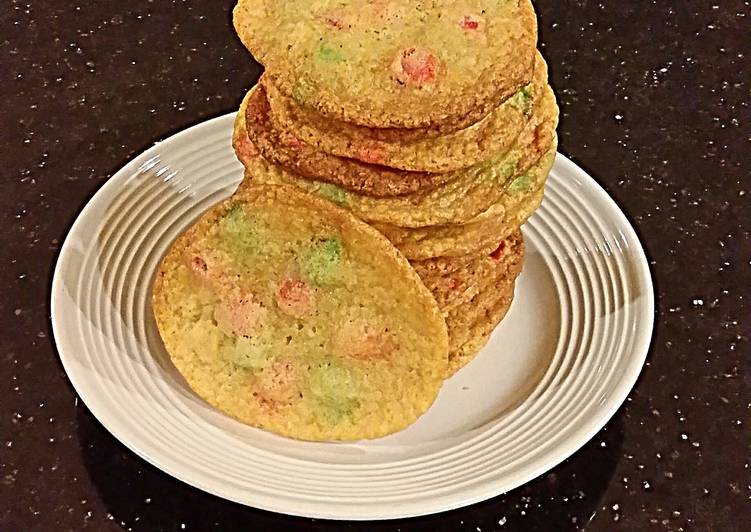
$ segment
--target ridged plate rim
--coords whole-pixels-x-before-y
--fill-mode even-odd
[[[595,198],[605,221],[618,227],[623,243],[631,252],[628,265],[632,270],[626,289],[635,289],[640,295],[634,309],[640,321],[632,327],[631,346],[624,370],[599,406],[598,415],[585,421],[570,437],[516,470],[500,458],[495,461],[512,470],[499,477],[488,473],[447,487],[448,480],[439,474],[416,474],[432,460],[455,463],[446,470],[456,471],[466,461],[481,471],[488,465],[477,466],[476,455],[503,438],[501,420],[458,445],[421,457],[393,461],[384,466],[314,463],[285,456],[276,456],[265,449],[258,449],[255,458],[260,468],[265,459],[286,472],[296,472],[312,486],[323,471],[332,484],[319,483],[320,497],[283,492],[284,484],[277,489],[261,487],[241,492],[229,490],[198,465],[190,468],[170,462],[165,455],[165,450],[144,444],[127,431],[97,399],[97,391],[76,366],[71,345],[72,340],[62,324],[62,313],[66,312],[63,281],[70,268],[77,235],[116,188],[124,183],[141,167],[178,145],[200,144],[204,132],[216,130],[227,137],[226,147],[215,150],[217,159],[213,164],[228,165],[234,157],[229,142],[234,114],[228,114],[193,126],[151,147],[127,164],[103,185],[79,214],[61,249],[52,282],[51,313],[53,331],[64,368],[78,394],[97,419],[121,442],[142,458],[171,475],[200,489],[240,503],[281,513],[321,518],[358,520],[399,518],[434,513],[459,507],[490,498],[526,483],[569,457],[594,436],[616,412],[636,382],[650,346],[654,323],[654,290],[646,257],[637,235],[627,218],[601,186],[585,172],[564,156],[559,153],[550,180],[554,182],[564,173],[572,180],[559,186],[576,187]],[[358,492],[353,489],[350,502],[325,500],[330,489],[330,500],[338,496],[337,482],[370,480],[370,474],[373,482],[372,494],[385,493],[392,483],[407,482],[413,477],[432,482],[433,488],[422,493],[405,493],[405,497],[380,495],[380,500],[369,500],[368,491]],[[567,220],[581,215],[573,209],[565,210],[547,198],[540,211],[525,230],[526,238],[540,241],[546,218],[556,217],[548,211],[560,209],[558,216]],[[509,422],[522,415],[526,400],[502,420]],[[557,203],[581,201],[574,195],[567,201],[556,188],[548,197],[562,196]],[[621,269],[620,257],[615,258],[615,265]],[[523,448],[516,462],[524,460]],[[378,479],[384,485],[377,491]],[[211,197],[224,195],[218,190]],[[586,210],[592,206],[575,205]],[[606,239],[606,249],[612,244]],[[606,268],[613,265],[605,261]]]

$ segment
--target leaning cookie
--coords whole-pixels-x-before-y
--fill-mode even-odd
[[[414,421],[433,403],[447,370],[447,328],[434,299],[404,258],[376,231],[329,202],[287,187],[251,186],[210,210],[172,245],[157,272],[153,293],[153,306],[158,328],[173,362],[195,392],[214,407],[247,424],[290,437],[308,440],[350,440],[379,437],[403,429]]]

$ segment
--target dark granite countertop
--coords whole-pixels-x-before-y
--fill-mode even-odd
[[[646,246],[656,283],[659,313],[649,362],[628,401],[603,431],[569,460],[524,487],[476,506],[426,518],[369,525],[332,523],[285,517],[228,503],[174,480],[134,456],[104,430],[76,397],[58,359],[50,332],[49,297],[51,272],[64,234],[89,197],[126,161],[157,140],[190,125],[233,110],[260,72],[230,30],[231,1],[49,2],[11,0],[0,13],[0,188],[3,243],[0,260],[0,531],[104,530],[440,530],[455,531],[526,530],[748,530],[751,522],[749,319],[751,189],[749,75],[751,10],[747,1],[705,2],[537,1],[542,45],[561,104],[560,147],[599,180],[632,218]]]

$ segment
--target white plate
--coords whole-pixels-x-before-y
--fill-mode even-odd
[[[67,374],[88,408],[114,436],[151,464],[195,487],[243,504],[287,514],[336,519],[383,519],[422,515],[460,507],[501,494],[532,479],[564,460],[595,435],[625,400],[645,360],[653,329],[653,288],[644,252],[628,220],[599,185],[565,157],[558,155],[542,206],[524,228],[528,254],[511,310],[481,355],[446,383],[432,409],[406,431],[375,441],[341,444],[299,442],[247,427],[217,412],[197,398],[174,369],[159,340],[149,303],[152,273],[169,245],[202,211],[231,193],[243,174],[230,146],[233,114],[194,126],[147,150],[112,177],[86,206],[66,238],[55,272],[52,289],[52,322],[57,346]]]

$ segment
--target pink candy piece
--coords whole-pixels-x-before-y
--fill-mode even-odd
[[[276,302],[282,312],[290,316],[298,318],[310,313],[315,307],[315,301],[313,292],[309,286],[305,282],[295,279],[285,279],[279,286],[276,295]]]
[[[236,149],[241,158],[247,159],[251,159],[257,157],[259,153],[255,146],[246,135],[242,135],[236,142]]]
[[[372,13],[382,21],[384,21],[392,17],[398,10],[397,3],[393,0],[369,0],[368,2],[372,10]]]
[[[197,275],[204,278],[209,275],[208,266],[205,260],[201,256],[195,255],[190,259],[189,263],[191,270]]]
[[[387,358],[398,349],[398,345],[393,334],[376,327],[364,320],[357,320],[345,323],[337,334],[335,340],[336,349],[341,353],[356,359],[363,360],[382,359]]]
[[[222,268],[208,253],[199,253],[192,249],[187,249],[184,256],[184,262],[187,266],[195,278],[202,285],[207,288],[211,288],[217,277],[222,275]]]
[[[344,28],[344,20],[340,17],[333,15],[325,17],[325,21],[327,25],[336,29],[340,30]]]
[[[431,52],[426,49],[413,47],[402,50],[393,62],[391,67],[397,81],[403,84],[419,84],[435,81],[438,72],[439,60]]]
[[[285,360],[275,360],[271,366],[263,370],[263,373],[259,375],[255,383],[254,390],[252,394],[262,408],[266,410],[275,410],[280,407],[290,404],[297,396],[297,389],[296,385],[297,377],[297,372],[295,367],[292,362]]]
[[[296,136],[291,134],[288,134],[285,139],[285,144],[295,150],[300,150],[306,147],[307,145],[303,140]]]
[[[312,13],[312,18],[318,22],[323,24],[328,27],[337,30],[343,30],[349,26],[349,22],[346,13],[341,10],[325,10],[319,11],[317,10]]]
[[[230,296],[223,300],[215,310],[214,315],[217,325],[223,332],[229,336],[237,335],[242,336],[251,336],[258,328],[264,320],[267,311],[260,303],[256,301],[252,294],[248,294],[240,297]]]

